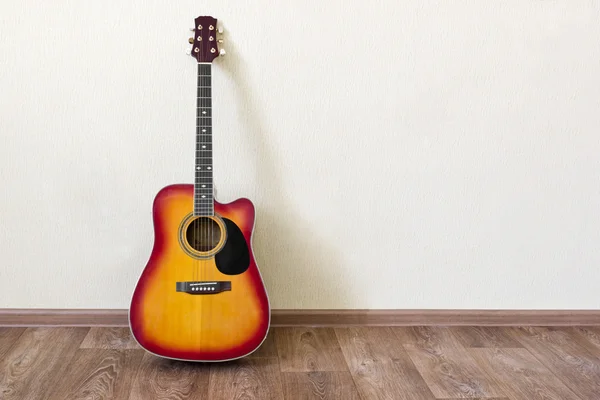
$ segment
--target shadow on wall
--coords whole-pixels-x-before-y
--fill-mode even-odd
[[[256,224],[253,239],[253,249],[270,297],[271,307],[276,309],[325,308],[339,308],[350,305],[354,294],[352,285],[348,285],[344,275],[343,261],[330,244],[320,239],[319,227],[308,225],[295,211],[285,191],[285,187],[280,171],[284,170],[269,148],[258,102],[254,101],[251,89],[240,72],[246,70],[244,61],[235,50],[233,43],[228,41],[228,56],[219,62],[219,68],[230,77],[236,86],[238,103],[236,111],[245,123],[245,130],[239,136],[246,148],[255,148],[255,163],[256,183],[263,192],[267,194],[261,204],[256,204]],[[306,197],[306,202],[314,202],[314,198]],[[277,135],[286,135],[284,131]]]

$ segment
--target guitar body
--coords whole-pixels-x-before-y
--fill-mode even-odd
[[[161,190],[154,199],[153,211],[155,242],[150,258],[135,288],[129,312],[130,328],[137,342],[146,350],[161,357],[192,361],[224,361],[243,357],[258,348],[265,338],[269,329],[270,313],[268,297],[252,252],[251,241],[255,215],[254,207],[248,199],[240,199],[228,204],[214,203],[214,216],[194,216],[194,185],[172,185]]]

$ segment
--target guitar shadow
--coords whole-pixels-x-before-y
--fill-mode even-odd
[[[344,277],[346,273],[340,254],[321,237],[318,226],[307,224],[296,211],[283,184],[282,166],[273,153],[273,147],[267,143],[267,129],[262,122],[260,104],[253,96],[253,92],[241,71],[247,71],[245,62],[236,51],[233,41],[228,41],[228,55],[222,59],[217,59],[218,69],[224,72],[232,81],[237,99],[237,107],[231,107],[246,128],[243,132],[229,133],[230,139],[236,141],[246,148],[254,150],[254,165],[255,181],[264,195],[261,202],[255,205],[257,218],[253,240],[253,250],[270,298],[271,307],[275,309],[309,309],[352,308],[355,297],[354,288]],[[313,197],[306,200],[314,201]]]

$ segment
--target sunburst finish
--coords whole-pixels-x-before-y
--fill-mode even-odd
[[[133,335],[140,345],[150,352],[163,357],[197,361],[222,361],[243,357],[256,349],[265,338],[269,327],[270,315],[268,298],[252,252],[251,243],[255,212],[252,203],[246,199],[240,199],[228,204],[214,203],[214,214],[231,221],[240,228],[250,253],[250,262],[246,271],[236,275],[225,275],[218,270],[214,257],[200,258],[190,257],[179,241],[181,225],[194,209],[194,185],[173,185],[165,188],[156,195],[153,208],[155,232],[155,244],[150,258],[135,288],[130,309],[130,324]],[[197,295],[175,291],[176,281],[231,281],[231,290],[215,294]]]

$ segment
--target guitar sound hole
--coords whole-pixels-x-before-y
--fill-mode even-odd
[[[195,250],[201,252],[207,252],[213,250],[219,243],[222,235],[219,225],[212,218],[206,217],[199,217],[190,223],[186,232],[186,239],[189,245]]]

